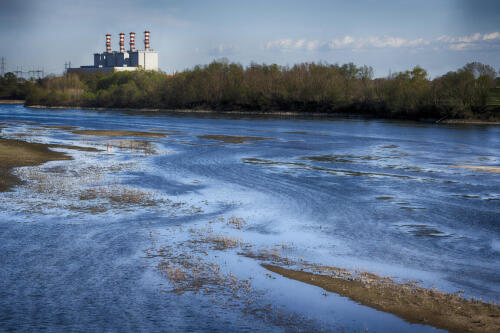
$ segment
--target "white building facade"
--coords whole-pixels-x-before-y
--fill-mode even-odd
[[[144,50],[135,50],[135,33],[131,31],[129,43],[130,47],[128,51],[125,51],[124,44],[124,33],[120,33],[120,51],[111,51],[111,34],[106,34],[106,52],[98,53],[94,54],[94,66],[82,66],[78,68],[69,68],[67,72],[74,71],[132,71],[140,69],[154,71],[158,71],[158,52],[150,49],[149,38],[149,31],[144,31]]]

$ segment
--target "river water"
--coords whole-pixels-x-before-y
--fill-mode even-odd
[[[38,195],[26,184],[0,194],[0,330],[29,331],[282,331],[284,326],[248,314],[200,293],[172,293],[160,271],[145,258],[144,250],[151,246],[151,234],[157,235],[156,242],[170,242],[171,236],[167,230],[198,225],[221,216],[237,216],[247,221],[246,231],[236,230],[237,234],[256,246],[288,245],[290,256],[311,262],[353,270],[363,270],[404,280],[418,280],[422,285],[450,292],[464,291],[465,295],[500,302],[500,174],[471,168],[500,165],[500,127],[488,126],[445,125],[361,119],[300,119],[198,116],[194,115],[101,111],[29,109],[19,105],[0,105],[0,123],[6,124],[1,137],[44,143],[72,145],[100,148],[99,153],[56,148],[74,157],[72,161],[54,161],[37,168],[45,172],[79,173],[96,166],[106,169],[99,177],[91,172],[87,177],[151,192],[191,208],[173,215],[161,205],[122,208],[115,205],[99,211],[74,208],[71,198],[45,191]],[[268,303],[288,313],[298,313],[327,330],[365,331],[437,331],[431,327],[406,323],[397,317],[362,306],[335,294],[324,296],[321,289],[277,276],[269,277],[257,261],[229,254],[213,256],[236,275],[253,279],[253,286]],[[125,130],[169,133],[164,137],[146,139],[147,150],[133,147],[122,137],[109,138],[78,134],[60,126],[74,126],[80,130]],[[225,142],[205,135],[245,136],[263,139],[243,143]]]

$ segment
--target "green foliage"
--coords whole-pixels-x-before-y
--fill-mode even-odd
[[[347,112],[371,114],[379,116],[413,118],[470,117],[484,112],[491,103],[491,92],[496,83],[496,73],[490,66],[477,63],[471,63],[458,70],[430,80],[427,71],[419,66],[407,71],[395,73],[389,77],[373,79],[373,68],[366,66],[357,66],[352,63],[342,65],[321,63],[305,63],[289,66],[270,65],[253,63],[247,67],[224,60],[189,69],[174,75],[151,71],[75,73],[57,77],[45,78],[27,88],[27,104],[58,105],[118,108],[208,109],[215,110],[276,110],[318,112]],[[7,76],[1,80],[11,85],[17,79]]]
[[[12,72],[8,72],[2,78],[0,75],[0,99],[21,99],[19,100],[25,99],[27,92],[31,87],[31,83],[26,81],[23,79],[18,79]]]

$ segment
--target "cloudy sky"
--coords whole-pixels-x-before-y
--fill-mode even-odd
[[[398,71],[421,65],[434,76],[456,69],[471,61],[480,61],[500,70],[500,0],[353,0],[349,1],[323,0],[176,0],[154,1],[122,0],[118,1],[70,0],[0,0],[0,56],[5,57],[8,70],[42,68],[48,73],[61,73],[67,60],[75,66],[92,64],[92,53],[105,51],[105,33],[112,33],[112,46],[115,51],[118,47],[118,33],[127,33],[136,31],[136,46],[143,49],[143,30],[151,30],[151,47],[159,52],[160,69],[170,73],[224,57],[244,65],[254,62],[289,65],[300,62],[324,61],[331,63],[351,62],[373,66],[376,76],[385,76],[391,71]]]

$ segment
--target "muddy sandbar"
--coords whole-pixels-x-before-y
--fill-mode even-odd
[[[500,332],[500,306],[475,300],[468,300],[457,294],[450,294],[431,289],[427,289],[411,283],[401,284],[395,282],[389,278],[383,278],[371,273],[363,273],[356,276],[345,277],[343,273],[338,275],[335,269],[327,275],[283,268],[278,266],[263,264],[263,267],[282,276],[322,288],[327,291],[341,295],[361,304],[378,310],[394,314],[411,323],[424,324],[455,332],[473,331],[478,332]]]
[[[0,191],[8,191],[11,187],[21,183],[20,179],[11,173],[13,168],[27,166],[36,166],[50,161],[59,160],[70,160],[72,158],[64,153],[50,150],[50,145],[36,143],[32,143],[19,140],[15,140],[0,138]]]
[[[461,168],[466,169],[483,172],[494,173],[500,173],[500,167],[498,166],[482,166],[464,165],[457,165],[452,167],[457,168]]]

